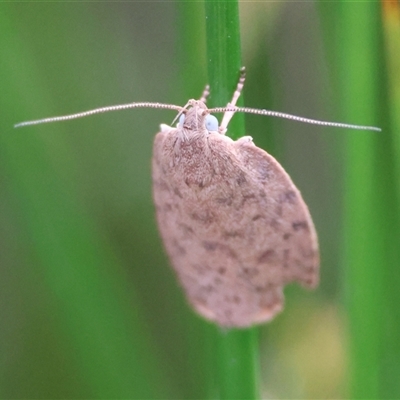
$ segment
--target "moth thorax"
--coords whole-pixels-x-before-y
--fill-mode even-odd
[[[207,115],[207,114],[204,109],[201,109],[197,107],[193,107],[187,111],[183,125],[183,129],[184,128],[194,133],[200,131],[206,130],[205,125],[205,119]]]

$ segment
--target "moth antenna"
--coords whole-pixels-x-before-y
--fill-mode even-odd
[[[210,86],[207,84],[204,89],[202,95],[200,99],[201,102],[206,103],[208,97],[210,93]]]
[[[232,114],[236,112],[241,112],[262,115],[275,117],[287,119],[310,124],[343,128],[355,129],[362,130],[369,130],[374,131],[381,132],[381,128],[377,127],[334,122],[325,121],[307,118],[285,113],[274,111],[262,109],[257,109],[245,107],[218,107],[207,110],[211,113],[221,112],[228,113]],[[221,123],[221,129],[224,127]],[[225,125],[225,130],[227,128]]]
[[[190,105],[190,102],[194,100],[189,100],[184,107],[180,107],[180,110],[176,117],[174,118],[171,124],[171,126],[173,126],[177,119],[184,113],[185,113],[185,112]]]
[[[243,89],[246,76],[246,71],[244,65],[240,70],[240,75],[239,80],[234,93],[231,100],[227,105],[226,108],[230,108],[235,107],[238,100]],[[234,112],[228,111],[229,112],[225,112],[218,131],[224,135],[227,130],[228,125],[234,114]]]
[[[111,111],[116,111],[135,108],[149,108],[166,109],[175,110],[182,113],[183,107],[169,104],[146,102],[140,102],[138,103],[131,103],[111,106],[107,106],[73,114],[66,115],[46,118],[37,120],[27,121],[15,124],[14,127],[15,128],[46,123],[63,121],[75,119],[97,114],[103,113]]]

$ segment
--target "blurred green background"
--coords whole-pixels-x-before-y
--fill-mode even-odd
[[[169,124],[176,115],[170,111],[141,109],[106,114],[68,122],[13,129],[16,122],[77,112],[106,105],[147,101],[184,105],[189,98],[198,98],[207,81],[204,5],[200,2],[113,2],[101,3],[28,2],[0,4],[0,77],[1,87],[0,180],[0,398],[207,398],[212,380],[212,346],[207,339],[214,327],[194,315],[187,305],[165,255],[157,231],[152,203],[150,164],[153,138],[161,123]],[[399,244],[398,202],[399,188],[398,140],[400,107],[400,37],[398,3],[394,2],[381,9],[378,3],[345,3],[241,2],[240,9],[243,61],[248,73],[244,93],[246,106],[273,109],[306,117],[383,127],[383,133],[341,130],[255,116],[246,116],[246,131],[258,145],[277,157],[299,187],[315,221],[321,246],[321,286],[313,293],[293,286],[286,288],[286,311],[260,330],[261,393],[263,398],[395,398],[400,395],[400,343],[398,248]]]

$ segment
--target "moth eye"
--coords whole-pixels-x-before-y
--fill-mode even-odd
[[[208,131],[218,131],[218,120],[215,116],[211,115],[207,115],[205,121],[205,125]]]
[[[185,114],[181,114],[179,118],[179,124],[177,124],[181,127],[183,127],[183,126],[185,119]]]

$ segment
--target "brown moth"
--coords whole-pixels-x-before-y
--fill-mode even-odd
[[[223,134],[227,124],[211,129],[206,125],[209,112],[203,100],[191,100],[182,120],[176,128],[163,125],[161,132],[156,135],[153,148],[153,192],[158,224],[163,241],[172,264],[191,304],[200,315],[225,327],[246,327],[271,320],[283,307],[283,286],[294,281],[311,288],[318,284],[319,255],[317,236],[309,211],[298,190],[280,164],[269,154],[255,145],[249,135],[235,141]],[[227,107],[235,107],[234,100]]]
[[[72,119],[109,111],[141,107],[164,108],[180,111],[180,120],[175,128],[163,124],[154,141],[152,167],[153,173],[153,193],[159,230],[172,265],[191,305],[201,316],[222,326],[243,328],[271,320],[283,307],[283,287],[290,282],[297,282],[306,287],[313,288],[319,283],[319,252],[316,232],[308,209],[295,185],[276,159],[255,145],[249,135],[234,141],[225,135],[228,124],[235,112],[244,112],[281,117],[320,125],[372,130],[380,130],[379,128],[313,120],[273,111],[235,107],[245,80],[243,68],[240,79],[232,100],[227,107],[208,109],[205,104],[208,91],[208,86],[200,100],[190,100],[185,107],[156,103],[135,103],[105,107],[70,115],[20,123],[15,127]],[[220,126],[210,112],[225,112]]]

